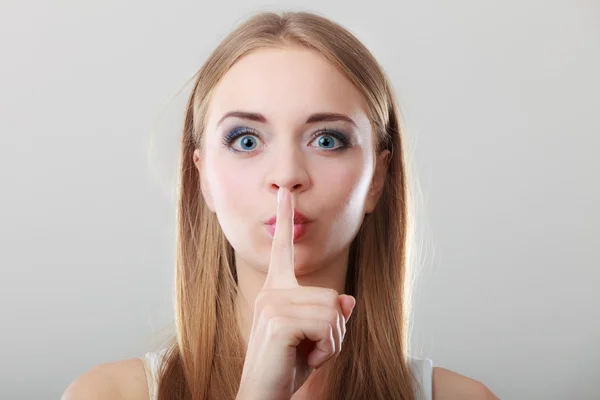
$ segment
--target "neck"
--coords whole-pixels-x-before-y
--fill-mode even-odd
[[[240,258],[236,254],[236,266],[238,282],[238,293],[236,301],[236,306],[238,313],[238,319],[240,326],[240,331],[246,345],[247,344],[252,326],[254,311],[254,305],[256,297],[263,287],[267,276],[267,271],[265,267],[253,265]],[[349,252],[347,248],[341,255],[337,255],[333,260],[324,260],[321,265],[308,267],[301,266],[296,268],[296,278],[300,286],[308,286],[328,288],[332,288],[340,294],[344,293]]]

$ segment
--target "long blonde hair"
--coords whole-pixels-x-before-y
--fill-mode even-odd
[[[251,17],[231,32],[212,53],[197,74],[192,93],[187,104],[181,147],[181,161],[178,193],[176,275],[176,334],[168,344],[159,375],[158,400],[185,399],[235,399],[243,369],[245,347],[237,324],[234,303],[237,287],[234,253],[215,216],[207,207],[200,191],[199,176],[192,159],[194,149],[201,149],[208,105],[213,88],[230,67],[244,55],[261,48],[300,46],[319,52],[342,72],[364,96],[374,131],[375,153],[388,149],[391,153],[384,191],[374,211],[366,216],[357,235],[351,244],[345,292],[356,297],[357,303],[349,323],[342,353],[324,369],[326,386],[322,391],[324,399],[414,399],[414,381],[407,363],[407,292],[408,194],[405,159],[400,130],[399,110],[391,85],[384,71],[372,55],[358,39],[343,27],[320,15],[307,12],[262,12]]]

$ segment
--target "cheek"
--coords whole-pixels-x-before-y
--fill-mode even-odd
[[[337,254],[349,246],[360,228],[364,217],[364,207],[366,195],[370,183],[369,166],[364,160],[356,159],[351,163],[341,163],[335,166],[331,165],[327,174],[322,174],[319,183],[319,200],[323,206],[321,210],[323,219],[316,242],[320,248],[319,253],[324,257],[328,257],[333,254]]]
[[[370,171],[366,163],[356,162],[335,170],[335,174],[330,175],[324,184],[327,192],[327,202],[330,207],[330,214],[333,218],[332,225],[332,229],[337,230],[348,230],[353,231],[359,227],[363,217],[363,213],[366,196],[370,183]]]
[[[364,202],[370,181],[370,170],[365,162],[355,162],[353,163],[348,163],[341,168],[336,169],[334,174],[331,175],[327,184],[331,194],[337,201],[333,202],[342,208],[349,211],[361,206]]]
[[[256,204],[257,188],[259,173],[253,170],[251,165],[240,168],[235,162],[230,162],[224,157],[220,159],[216,159],[211,163],[209,183],[216,213],[220,220],[224,223],[223,218],[232,219],[237,219],[241,216],[248,217],[248,213],[252,211],[252,205]]]
[[[226,203],[230,201],[234,201],[239,200],[236,196],[251,192],[250,188],[253,184],[252,177],[256,175],[250,170],[236,168],[233,163],[220,165],[215,169],[213,182],[216,189],[217,195],[221,201]]]

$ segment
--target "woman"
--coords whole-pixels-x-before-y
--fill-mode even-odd
[[[433,367],[431,361],[407,357],[405,287],[409,215],[407,181],[397,105],[388,78],[371,54],[352,34],[330,20],[308,12],[260,13],[239,26],[219,45],[199,72],[187,109],[182,140],[179,196],[176,280],[176,336],[166,349],[141,358],[99,365],[80,377],[65,391],[64,399],[360,399],[488,399],[496,398],[483,384],[447,370]]]

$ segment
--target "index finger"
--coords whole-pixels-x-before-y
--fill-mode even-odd
[[[298,283],[295,276],[294,259],[294,249],[293,245],[294,229],[293,217],[294,209],[293,200],[291,194],[286,188],[280,187],[278,194],[278,201],[275,232],[272,244],[269,268],[264,286],[266,288],[290,288],[297,287]]]

